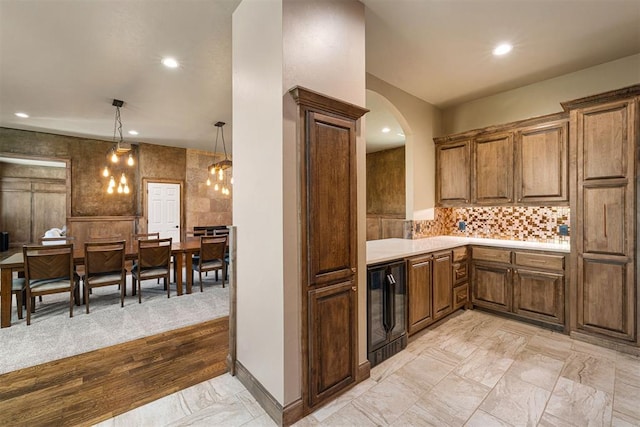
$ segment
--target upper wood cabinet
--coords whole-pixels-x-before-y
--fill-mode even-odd
[[[436,205],[450,207],[475,205],[482,206],[519,205],[568,205],[568,120],[566,112],[508,124],[486,128],[434,139],[436,146]]]
[[[568,120],[562,120],[519,129],[515,135],[515,192],[516,202],[524,204],[530,203],[535,204],[548,203],[559,204],[568,202]]]
[[[470,174],[471,140],[464,140],[458,142],[436,146],[436,197],[439,205],[455,206],[468,205],[470,202]]]
[[[499,133],[476,138],[474,144],[472,182],[473,204],[490,205],[509,203],[513,202],[513,133]]]

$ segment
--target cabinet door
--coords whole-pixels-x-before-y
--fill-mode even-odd
[[[356,174],[355,151],[355,122],[330,116],[311,111],[308,115],[308,144],[307,173],[304,182],[308,183],[306,201],[308,256],[309,285],[320,285],[347,279],[354,275],[357,263],[356,252],[356,189],[355,180]]]
[[[564,274],[524,269],[517,269],[514,276],[513,287],[514,291],[513,308],[514,313],[526,317],[560,325],[564,325]]]
[[[470,140],[436,146],[436,194],[437,204],[441,206],[456,206],[468,204],[470,201]]]
[[[450,313],[453,308],[453,298],[451,252],[444,254],[435,254],[433,264],[433,313],[434,319],[440,318]]]
[[[430,257],[422,257],[408,260],[408,299],[409,303],[408,310],[408,316],[409,320],[408,331],[411,334],[425,327],[433,321],[432,308],[431,287],[432,267],[432,258]]]
[[[504,204],[513,202],[513,163],[514,159],[513,148],[513,137],[511,133],[500,134],[479,138],[474,141],[473,184],[473,202],[479,204]]]
[[[568,204],[568,121],[561,121],[518,130],[515,143],[516,161],[515,179],[516,199],[517,203],[530,203],[551,202],[556,205],[560,201]]]
[[[479,306],[501,311],[507,312],[511,311],[512,294],[511,275],[511,268],[497,265],[478,263],[473,262],[472,267],[473,293],[472,300],[473,304]]]
[[[331,395],[353,383],[356,379],[357,367],[357,321],[356,317],[357,311],[356,286],[350,281],[334,285],[323,287],[309,292],[309,303],[310,307],[309,320],[309,354],[310,404],[314,405]]]

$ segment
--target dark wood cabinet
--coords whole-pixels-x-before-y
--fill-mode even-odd
[[[355,381],[357,353],[357,303],[354,283],[350,281],[329,286],[325,286],[309,292],[310,315],[309,352],[310,366],[315,367],[310,372],[310,383],[312,390],[309,396],[311,406],[321,402]]]
[[[550,323],[564,325],[564,294],[565,282],[563,273],[518,268],[515,272],[513,286],[514,291],[513,306],[513,312],[521,316]]]
[[[479,137],[474,140],[472,184],[472,203],[482,205],[489,205],[509,203],[513,202],[513,170],[514,150],[512,133],[500,133]]]
[[[433,314],[434,320],[441,318],[452,312],[453,308],[453,303],[452,261],[452,256],[450,251],[433,254]]]
[[[302,308],[301,323],[303,412],[308,413],[334,395],[357,381],[358,366],[357,303],[357,253],[356,146],[357,120],[368,110],[303,88],[295,87],[290,92],[298,106],[298,157],[300,165],[300,259]]]
[[[572,262],[575,272],[573,278],[575,289],[573,305],[575,315],[572,319],[572,330],[604,338],[637,343],[637,312],[638,308],[637,291],[637,202],[638,99],[639,86],[570,102],[564,105],[570,112],[570,147],[573,161],[571,167],[574,197],[571,206],[571,227],[574,234],[575,252]]]
[[[512,293],[511,278],[512,270],[509,266],[505,266],[481,262],[475,262],[472,264],[473,290],[472,301],[474,305],[500,311],[507,312],[511,311]]]
[[[470,161],[471,153],[470,148],[471,144],[471,140],[464,140],[453,143],[436,146],[436,198],[438,206],[461,206],[470,204]]]
[[[560,203],[568,204],[568,121],[566,119],[520,129],[516,132],[515,141],[515,184],[516,202],[525,204]]]
[[[432,270],[433,260],[431,255],[408,259],[407,264],[408,306],[408,333],[412,334],[433,322],[432,301]]]

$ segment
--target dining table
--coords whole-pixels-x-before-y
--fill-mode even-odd
[[[13,273],[24,269],[24,260],[23,253],[21,248],[16,248],[7,252],[7,256],[0,263],[0,327],[5,328],[11,326],[12,279]],[[176,275],[176,281],[177,295],[183,295],[183,283],[186,282],[186,294],[192,293],[193,276],[191,272],[192,268],[192,255],[200,251],[200,238],[188,238],[184,242],[172,242],[171,253],[175,261],[174,269],[180,273]],[[125,259],[131,261],[137,259],[138,250],[137,241],[127,241],[125,255]],[[78,245],[74,243],[74,262],[75,266],[84,265],[84,260],[85,254],[83,245]],[[182,272],[185,267],[186,277],[186,281],[184,280]]]

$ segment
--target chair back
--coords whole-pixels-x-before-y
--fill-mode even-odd
[[[202,263],[218,259],[222,260],[224,259],[227,243],[227,235],[221,236],[201,236],[200,253],[200,262]]]
[[[171,258],[172,238],[165,238],[163,239],[144,239],[138,240],[138,261],[137,265],[139,269],[144,269],[158,267],[170,269]]]
[[[132,236],[132,240],[135,241],[140,240],[159,239],[159,232],[154,232],[156,233],[151,233],[133,234]]]
[[[23,247],[23,251],[25,270],[25,279],[27,283],[36,280],[59,278],[68,278],[72,280],[74,276],[73,249],[73,244],[61,244],[57,245],[27,245]]]
[[[85,266],[87,275],[93,275],[98,274],[123,272],[125,263],[125,251],[126,243],[123,239],[118,241],[102,242],[85,242]]]
[[[216,236],[222,236],[220,235],[228,236],[229,234],[229,229],[214,229],[213,231],[213,235]]]
[[[42,237],[38,239],[38,244],[41,245],[54,245],[69,244],[73,244],[75,239],[73,236],[61,236],[57,237]]]

